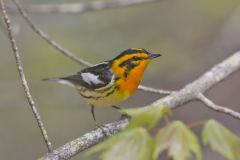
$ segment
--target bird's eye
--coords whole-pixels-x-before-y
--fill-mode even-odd
[[[132,60],[137,61],[141,59],[140,57],[134,56],[133,55]]]

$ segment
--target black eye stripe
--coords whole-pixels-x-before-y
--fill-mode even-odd
[[[131,58],[131,60],[136,61],[144,59],[143,57],[137,57],[135,56]]]
[[[123,67],[128,65],[132,62],[128,60],[126,61],[125,61],[120,64],[119,63],[119,67]]]
[[[131,65],[130,66],[135,64],[131,63],[133,61],[137,61],[145,59],[148,59],[143,57],[137,57],[135,56],[125,61],[120,64],[119,63],[119,67],[127,66]]]

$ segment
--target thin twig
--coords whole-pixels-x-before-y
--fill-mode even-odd
[[[87,67],[92,66],[92,64],[84,60],[79,58],[56,42],[56,41],[53,40],[45,33],[35,24],[32,21],[27,14],[23,9],[20,3],[16,0],[12,0],[14,4],[15,4],[18,9],[20,14],[25,20],[32,29],[34,31],[41,37],[46,41],[52,46],[56,48],[61,53],[78,63],[82,65],[87,66]],[[149,92],[157,94],[170,94],[174,92],[172,91],[162,90],[153,88],[140,85],[138,89],[147,92]]]
[[[160,99],[145,107],[161,107],[162,105],[167,106],[174,109],[183,105],[184,104],[197,99],[198,93],[204,93],[212,87],[229,76],[236,71],[240,69],[240,51],[235,53],[231,56],[215,66],[200,77],[187,85],[180,90],[173,93],[165,97]],[[61,147],[60,147],[51,153],[44,156],[41,160],[59,160],[63,158],[69,159],[78,153],[81,152],[87,148],[93,146],[101,141],[104,137],[104,136],[92,138],[92,136],[102,134],[101,130],[92,133],[91,135],[92,131],[84,135],[89,137],[85,137],[83,141],[76,146],[75,140],[69,142]],[[113,127],[117,134],[117,132],[125,127],[128,122],[120,121],[109,124],[105,131],[112,131]],[[63,147],[67,145],[69,147],[66,149]],[[120,124],[116,128],[116,123]],[[83,139],[81,137],[77,139]]]
[[[60,4],[44,4],[32,5],[24,8],[28,13],[43,14],[82,14],[88,12],[92,12],[106,10],[117,8],[127,7],[132,6],[140,5],[148,3],[157,2],[162,1],[160,0],[110,0],[106,1],[100,0],[101,1],[96,1],[85,3],[76,3],[68,4],[70,3]],[[9,8],[12,14],[13,13],[17,12],[14,9],[14,8],[9,7]]]
[[[166,90],[156,89],[154,88],[141,85],[139,85],[138,89],[142,91],[149,92],[157,94],[166,94],[166,95],[174,93],[176,91],[170,91]]]
[[[79,58],[75,55],[66,49],[62,47],[62,46],[55,41],[53,40],[45,33],[35,24],[32,21],[23,9],[20,3],[16,0],[12,0],[13,2],[16,6],[19,12],[25,20],[29,25],[33,31],[34,31],[40,36],[47,42],[52,46],[54,47],[64,55],[70,58],[74,61],[82,65],[87,66],[91,66],[91,64]]]
[[[199,93],[197,97],[198,97],[198,99],[202,102],[209,108],[215,111],[224,113],[225,114],[229,115],[237,119],[240,119],[240,113],[231,109],[230,109],[226,107],[220,106],[215,104],[209,99],[201,93]]]
[[[2,15],[7,29],[7,33],[10,41],[15,58],[17,67],[22,84],[24,90],[29,104],[31,108],[38,125],[41,131],[41,133],[48,149],[48,152],[51,152],[52,150],[51,142],[49,140],[46,129],[44,127],[43,123],[35,105],[34,101],[30,93],[30,90],[27,83],[21,62],[21,61],[17,45],[16,44],[12,31],[12,27],[11,22],[6,12],[3,0],[0,0],[0,3]]]

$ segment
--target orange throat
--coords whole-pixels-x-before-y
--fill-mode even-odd
[[[121,79],[117,82],[117,85],[119,85],[119,91],[124,94],[127,94],[129,96],[133,94],[136,90],[142,79],[143,74],[149,62],[150,61],[146,61],[141,63],[136,67],[134,68],[130,71],[129,72],[127,76]]]

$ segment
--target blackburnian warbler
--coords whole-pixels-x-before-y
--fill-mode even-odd
[[[152,54],[144,49],[138,48],[132,48],[124,51],[114,59],[102,62],[91,67],[82,70],[74,75],[64,77],[56,78],[44,79],[47,80],[54,80],[60,83],[69,85],[77,90],[80,95],[91,105],[91,112],[94,120],[97,125],[96,120],[94,112],[94,106],[110,106],[119,109],[116,104],[125,100],[133,94],[138,87],[141,81],[144,72],[147,66],[151,60],[162,55],[159,54]]]

